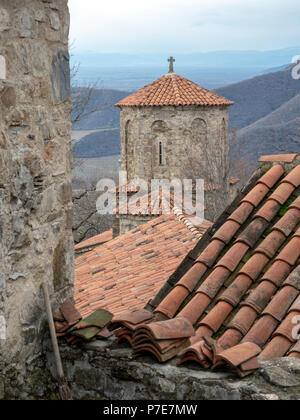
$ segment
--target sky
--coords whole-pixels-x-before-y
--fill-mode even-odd
[[[107,53],[147,53],[185,53],[225,50],[271,50],[295,46],[299,45],[300,1],[294,0],[164,0],[69,0],[71,19],[70,41],[77,51],[91,51]]]

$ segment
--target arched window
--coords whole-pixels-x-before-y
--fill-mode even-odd
[[[165,153],[165,149],[167,141],[167,135],[168,129],[167,125],[164,121],[160,120],[156,120],[152,125],[151,128],[151,132],[153,144],[153,151],[152,156],[153,162],[153,166],[162,166],[166,164],[164,155]]]

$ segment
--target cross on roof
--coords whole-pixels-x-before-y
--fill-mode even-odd
[[[169,69],[169,73],[173,73],[174,71],[174,67],[173,65],[176,60],[171,56],[168,60],[169,64],[170,62]]]

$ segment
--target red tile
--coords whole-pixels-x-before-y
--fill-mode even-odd
[[[142,325],[136,330],[136,335],[142,327],[145,330],[149,331],[151,338],[158,340],[168,340],[173,339],[188,338],[196,334],[191,324],[187,319],[183,318],[175,318],[170,320],[159,322]]]
[[[236,222],[240,224],[241,225],[246,221],[252,212],[254,208],[255,207],[251,204],[247,202],[242,202],[236,210],[229,216],[228,220],[231,220]]]
[[[294,186],[286,182],[285,182],[281,184],[280,184],[273,194],[269,197],[269,199],[277,201],[280,205],[283,205],[291,195],[294,192],[295,188]]]
[[[285,235],[277,230],[273,230],[266,238],[256,249],[256,251],[265,255],[269,258],[273,258],[276,253],[281,246],[282,246],[286,239]]]
[[[179,308],[181,304],[182,304],[189,294],[189,293],[188,289],[180,285],[176,285],[166,297],[159,305],[156,309],[155,312],[160,312],[167,316],[169,318],[173,318],[173,317]]]
[[[252,308],[259,314],[264,310],[270,301],[272,297],[277,290],[277,287],[272,283],[268,281],[263,281],[253,290],[243,304],[246,305],[250,306]]]
[[[183,317],[187,319],[194,325],[204,312],[211,302],[211,300],[209,297],[202,293],[197,293],[189,303],[183,308],[179,314],[180,317]]]
[[[276,261],[281,260],[291,265],[289,266],[294,266],[296,263],[300,255],[300,238],[296,237],[295,237],[290,240],[290,241],[284,248],[276,258]]]
[[[259,253],[255,253],[245,264],[240,271],[239,274],[244,274],[250,277],[253,281],[257,279],[261,272],[269,261],[269,257],[268,259],[265,255]]]
[[[205,294],[212,299],[215,298],[223,284],[224,284],[231,274],[229,270],[223,267],[217,267],[207,278],[201,285],[197,291]]]
[[[229,328],[231,329],[226,330],[224,334],[220,337],[217,343],[218,347],[223,349],[227,349],[236,345],[240,342],[243,336],[243,334],[238,330],[233,328]]]
[[[251,342],[246,342],[226,350],[219,354],[218,353],[217,360],[218,363],[218,359],[224,360],[232,366],[237,367],[246,362],[259,355],[261,351],[261,348],[255,344]]]
[[[60,311],[65,319],[69,324],[73,324],[77,322],[82,319],[82,318],[79,312],[78,312],[73,304],[70,299],[67,299],[60,308]]]
[[[291,347],[291,342],[284,337],[280,336],[276,336],[278,337],[273,338],[270,342],[265,348],[259,356],[259,359],[263,359],[270,360],[276,358],[284,357],[288,351]]]
[[[269,304],[263,312],[263,314],[267,314],[273,316],[280,323],[286,315],[290,307],[296,298],[299,292],[294,288],[290,286],[285,286],[277,293]]]
[[[293,304],[292,304],[290,309],[289,310],[289,314],[290,312],[294,312],[296,313],[300,312],[300,294],[295,300]],[[298,289],[297,291],[299,292]]]
[[[298,265],[292,272],[285,281],[284,284],[284,285],[288,285],[292,286],[299,291],[300,291],[300,265]]]
[[[259,217],[263,218],[264,219],[269,222],[273,221],[272,220],[280,210],[281,206],[277,201],[270,199],[266,201],[266,202],[261,208],[260,210],[255,213],[254,218]]]
[[[261,218],[255,218],[249,225],[238,238],[237,241],[242,242],[247,245],[251,248],[254,248],[255,245],[261,237],[268,225],[267,221]]]
[[[278,321],[271,316],[265,315],[260,318],[249,331],[243,339],[242,342],[252,342],[263,348],[266,343],[272,335],[278,325]]]
[[[231,272],[235,271],[235,270],[246,253],[248,251],[249,247],[243,243],[238,242],[233,245],[221,259],[218,263],[216,267],[224,267],[231,271]]]
[[[275,261],[266,273],[262,276],[262,281],[268,281],[272,283],[277,287],[280,287],[283,282],[287,277],[289,275],[290,271],[291,268],[289,264],[283,261]]]
[[[287,237],[290,235],[300,221],[300,211],[296,209],[289,209],[287,213],[274,225],[273,229],[279,230],[281,232]]]
[[[296,188],[298,188],[300,184],[300,165],[297,165],[283,180],[282,182],[287,182],[294,186]]]
[[[232,284],[224,291],[218,300],[220,300],[229,303],[232,307],[236,307],[240,302],[242,299],[244,295],[251,286],[252,284],[252,280],[247,276],[243,274],[239,274]]]
[[[285,171],[282,165],[278,164],[279,165],[275,165],[260,178],[259,182],[265,184],[268,188],[272,188],[280,179],[283,175],[284,175]]]
[[[282,154],[280,155],[270,155],[262,156],[259,158],[259,162],[274,162],[293,163],[297,156],[297,154]]]
[[[289,208],[292,209],[296,209],[300,211],[300,196],[297,198],[296,198]]]
[[[233,309],[231,305],[225,302],[218,302],[214,308],[210,311],[208,315],[204,317],[202,321],[199,323],[199,327],[208,327],[215,333],[216,333],[229,315]],[[198,332],[197,330],[197,334],[198,336]]]
[[[231,240],[240,227],[240,224],[234,221],[228,220],[230,221],[225,222],[221,228],[214,234],[213,239],[218,239],[226,244],[228,244]]]
[[[201,278],[205,273],[207,270],[207,266],[202,263],[198,262],[196,262],[181,279],[178,283],[178,285],[181,285],[185,287],[191,292],[194,290]]]
[[[231,329],[235,329],[240,332],[241,335],[246,335],[247,333],[253,325],[257,318],[257,313],[252,307],[244,306],[237,312],[237,313],[231,322],[229,323],[228,328]]]
[[[123,99],[115,105],[119,107],[132,107],[149,106],[153,107],[158,106],[186,106],[190,105],[207,106],[229,106],[234,103],[224,98],[213,92],[209,91],[198,85],[174,73],[169,73],[158,79],[152,83],[144,87],[137,92]]]
[[[243,203],[246,202],[256,207],[259,205],[269,192],[269,188],[265,185],[261,183],[258,183],[244,198],[241,202]]]
[[[202,262],[204,264],[208,267],[212,267],[216,260],[219,255],[225,246],[225,245],[222,241],[214,239],[210,243],[197,259],[198,262]]]

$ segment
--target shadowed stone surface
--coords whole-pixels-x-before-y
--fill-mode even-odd
[[[74,248],[71,223],[72,201],[70,189],[72,157],[69,88],[69,67],[68,45],[69,15],[66,0],[53,1],[31,0],[1,0],[0,15],[0,248],[0,398],[49,398],[55,390],[52,378],[46,368],[42,345],[44,333],[47,328],[44,298],[41,289],[41,282],[47,282],[54,309],[72,294]],[[55,42],[49,42],[46,36],[49,30],[55,32],[57,37]],[[52,81],[57,102],[53,105]]]
[[[176,360],[166,364],[159,364],[149,357],[133,357],[130,348],[114,344],[114,339],[106,341],[98,341],[84,346],[84,348],[70,347],[61,342],[61,350],[66,371],[67,371],[74,398],[78,399],[131,400],[269,400],[290,400],[299,399],[300,373],[300,361],[296,359],[279,359],[274,361],[262,362],[259,371],[254,375],[241,380],[228,369],[221,371],[214,371],[201,370],[198,365],[188,364],[184,367],[176,368]],[[52,354],[47,353],[48,363],[53,372],[53,361]]]

